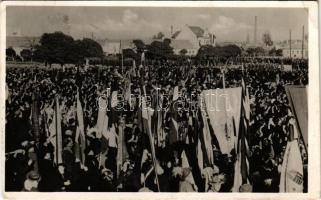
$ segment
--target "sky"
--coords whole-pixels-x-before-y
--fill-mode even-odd
[[[161,31],[166,35],[170,34],[171,26],[173,26],[174,31],[179,30],[187,24],[193,26],[199,26],[210,31],[216,35],[218,41],[222,42],[227,41],[245,41],[248,33],[251,41],[253,40],[254,30],[254,16],[257,16],[257,26],[258,30],[257,37],[260,41],[264,32],[270,32],[273,41],[277,41],[289,39],[289,31],[291,28],[292,34],[292,39],[302,39],[302,26],[305,26],[305,33],[308,29],[308,11],[302,8],[199,8],[188,8],[178,7],[174,8],[150,7],[43,7],[12,7],[7,7],[7,35],[11,36],[15,34],[22,36],[40,36],[46,32],[61,31],[72,36],[76,39],[80,39],[84,37],[93,37],[96,39],[126,39],[149,38]]]

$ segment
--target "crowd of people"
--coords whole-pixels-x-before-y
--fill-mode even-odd
[[[213,144],[214,164],[198,165],[198,136],[202,125],[194,111],[183,109],[178,112],[172,111],[173,97],[177,92],[186,101],[197,103],[198,99],[193,97],[208,89],[241,87],[243,77],[249,92],[251,110],[248,134],[249,152],[249,184],[245,184],[238,191],[253,192],[279,192],[280,171],[293,117],[284,87],[286,85],[308,85],[308,69],[306,60],[295,61],[297,69],[289,71],[283,70],[282,63],[277,60],[270,60],[247,58],[238,58],[223,64],[215,63],[194,65],[188,62],[181,64],[173,62],[156,62],[133,67],[105,66],[58,68],[36,67],[31,66],[27,68],[11,67],[6,69],[6,84],[7,88],[5,145],[6,151],[5,186],[7,191],[115,191],[134,192],[138,191],[185,192],[231,192],[233,187],[235,155],[232,153],[228,155],[221,153],[217,145]],[[147,106],[155,108],[156,92],[170,97],[165,104],[170,106],[160,113],[154,111],[154,116],[162,116],[161,120],[162,134],[155,135],[157,127],[152,121],[151,129],[154,134],[152,142],[142,127],[141,111],[137,98],[130,102],[125,98],[123,109],[115,112],[107,111],[109,117],[107,134],[102,137],[97,128],[97,121],[100,110],[99,99],[115,91],[126,96],[129,89],[132,95],[149,95],[151,99]],[[82,104],[85,130],[85,141],[84,158],[76,154],[79,149],[77,134],[79,123],[77,115],[77,100]],[[50,134],[50,128],[56,119],[56,106],[57,101],[61,114],[62,149],[58,149],[55,137]],[[32,123],[34,101],[38,101],[39,115],[39,134],[34,134],[35,124]],[[307,150],[301,139],[300,146],[303,162],[307,164]],[[172,117],[177,121],[178,137],[173,137]],[[62,155],[62,161],[56,161],[57,153]],[[122,159],[121,167],[117,166],[120,158]]]

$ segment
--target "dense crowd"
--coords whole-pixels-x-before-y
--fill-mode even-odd
[[[198,102],[192,96],[209,89],[241,87],[242,75],[249,90],[251,111],[248,138],[250,154],[249,160],[250,166],[249,180],[251,184],[243,186],[239,191],[268,192],[279,192],[279,184],[280,170],[293,116],[290,109],[284,87],[286,85],[308,85],[307,60],[296,60],[293,65],[297,66],[295,70],[284,71],[282,67],[283,63],[273,59],[269,60],[248,58],[231,59],[224,72],[224,80],[222,70],[225,65],[213,62],[196,65],[188,63],[158,62],[135,67],[109,67],[105,66],[84,68],[80,67],[60,68],[32,67],[27,68],[11,67],[6,69],[6,82],[8,90],[8,97],[6,101],[6,160],[5,185],[7,191],[140,191],[185,192],[192,191],[231,192],[233,185],[235,155],[222,155],[213,143],[214,165],[208,165],[201,169],[197,164],[197,138],[199,123],[192,110],[182,110],[174,115],[169,107],[162,120],[163,133],[161,138],[155,138],[155,153],[156,157],[154,161],[149,138],[142,130],[137,102],[125,102],[124,106],[130,109],[109,113],[115,131],[108,131],[107,140],[102,139],[96,127],[99,110],[98,99],[105,94],[108,88],[121,94],[126,94],[130,85],[131,94],[142,94],[141,86],[145,85],[147,95],[152,97],[149,107],[154,105],[156,92],[172,97],[176,87],[181,97],[187,101]],[[55,100],[58,96],[62,117],[62,163],[55,162],[56,150],[52,143],[48,128],[53,121]],[[75,138],[77,130],[76,103],[78,94],[83,110],[86,140],[85,159],[81,159],[74,153],[79,147]],[[39,138],[34,138],[31,111],[35,97],[38,101],[40,120],[40,131]],[[121,127],[124,133],[124,159],[120,170],[117,166],[118,158],[117,152],[120,144],[118,134]],[[171,122],[173,116],[177,120],[179,136],[173,140]],[[307,152],[301,140],[300,149],[304,163],[307,164]],[[189,159],[189,167],[183,164],[186,162],[183,151]],[[174,102],[163,102],[170,106]]]

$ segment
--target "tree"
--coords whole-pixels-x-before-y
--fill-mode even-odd
[[[164,39],[164,41],[154,41],[149,45],[147,46],[147,50],[146,55],[148,58],[155,59],[165,59],[169,58],[174,55],[173,49],[170,45],[171,40],[167,38],[168,39]]]
[[[6,56],[11,58],[13,61],[16,56],[16,53],[14,49],[11,47],[10,47],[6,49]]]
[[[146,46],[142,40],[136,39],[137,40],[133,40],[133,42],[137,50],[137,53],[141,53],[145,50]]]
[[[102,58],[104,54],[101,45],[97,42],[93,40],[88,38],[84,38],[83,40],[77,40],[75,41],[73,46],[74,52],[73,54],[75,63],[79,64],[84,62],[85,58]]]
[[[29,49],[23,49],[20,53],[20,54],[24,61],[28,61],[31,60],[32,56],[32,51]]]
[[[283,56],[283,52],[282,49],[277,49],[276,52],[276,56]]]
[[[159,34],[153,36],[153,39],[163,39],[163,38],[165,35],[161,32],[157,33]]]
[[[123,54],[124,58],[131,58],[137,60],[139,56],[138,55],[138,54],[133,51],[135,50],[128,48],[130,49],[123,49]]]
[[[100,44],[95,41],[91,39],[86,38],[79,40],[74,41],[72,37],[61,32],[56,32],[54,33],[47,33],[43,34],[40,40],[40,45],[35,46],[34,56],[35,60],[42,61],[49,64],[56,63],[63,65],[67,63],[80,64],[84,62],[85,58],[94,58],[98,59],[102,58],[103,54],[103,50]]]
[[[203,59],[211,58],[216,57],[226,58],[230,57],[234,57],[241,54],[241,48],[236,45],[232,45],[222,46],[213,47],[212,45],[203,45],[199,50],[197,54],[197,57]]]
[[[255,48],[248,48],[246,51],[248,55],[253,56],[260,56],[265,55],[265,50],[261,47],[257,47]]]
[[[187,54],[187,50],[185,49],[181,49],[180,51],[180,55],[185,56]]]
[[[262,39],[263,43],[267,46],[272,46],[273,44],[273,42],[271,36],[269,32],[264,32],[266,33],[263,33]]]
[[[67,63],[74,63],[75,61],[74,40],[72,37],[61,32],[55,32],[53,33],[47,33],[43,34],[40,40],[40,45],[36,46],[35,52],[35,56],[37,60],[41,60],[50,65],[53,63],[57,63],[61,65],[63,65]]]

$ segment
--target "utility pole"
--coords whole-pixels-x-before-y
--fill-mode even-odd
[[[302,60],[304,57],[304,33],[305,35],[304,30],[304,25],[302,28]]]
[[[292,54],[291,50],[292,52],[291,45],[292,41],[291,40],[291,28],[289,31],[289,46],[290,54],[289,54],[291,59],[292,56],[290,55]]]
[[[254,30],[254,43],[256,46],[257,42],[257,16],[255,16]]]

